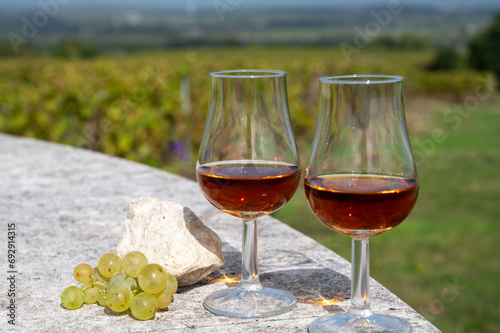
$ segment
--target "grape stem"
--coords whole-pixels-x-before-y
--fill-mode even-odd
[[[89,288],[93,287],[97,285],[103,286],[103,287],[107,288],[107,284],[102,283],[94,279],[94,281],[89,285],[83,288],[82,287],[82,291],[84,291],[88,289]],[[100,293],[100,290],[99,291]]]
[[[88,289],[93,287],[95,285],[91,284],[87,286],[83,288],[82,289],[83,293],[84,292]]]
[[[93,283],[92,281],[92,286],[98,285],[106,288],[107,286],[107,284],[103,283],[102,283],[99,281],[95,279],[94,275],[90,275],[91,279],[92,277]]]
[[[133,291],[134,296],[144,291],[138,286],[132,285],[131,287],[132,293]]]

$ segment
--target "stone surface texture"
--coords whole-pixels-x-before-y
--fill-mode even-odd
[[[129,202],[127,218],[124,223],[121,236],[116,253],[123,258],[127,253],[135,250],[144,253],[150,263],[157,263],[163,265],[168,272],[174,275],[177,279],[179,286],[188,286],[194,284],[221,267],[224,263],[224,258],[221,241],[217,234],[209,228],[194,214],[190,208],[175,202],[163,202],[150,197],[142,197]]]
[[[16,233],[16,327],[7,324],[7,263],[5,258],[0,279],[1,299],[0,331],[29,332],[273,332],[307,332],[308,324],[318,317],[345,311],[349,306],[350,283],[350,263],[310,238],[269,216],[260,219],[259,243],[260,275],[262,283],[267,286],[285,289],[296,295],[299,304],[291,311],[275,317],[260,319],[233,319],[214,315],[203,308],[202,301],[209,293],[233,285],[233,278],[239,277],[241,254],[241,221],[212,207],[203,196],[195,182],[140,164],[72,147],[0,134],[0,216],[4,228],[1,244],[6,253],[7,224],[15,223]],[[73,267],[82,262],[96,265],[100,255],[116,250],[129,200],[143,196],[150,196],[163,201],[173,201],[192,208],[195,214],[221,238],[225,259],[224,266],[192,286],[180,288],[168,311],[158,312],[154,319],[145,322],[133,320],[128,313],[115,314],[98,305],[85,305],[80,309],[71,311],[63,309],[60,303],[60,294],[68,285],[77,285],[72,276]],[[379,283],[371,279],[371,303],[374,311],[404,318],[412,324],[414,333],[440,332],[433,325]],[[323,299],[333,300],[326,305],[322,303]]]

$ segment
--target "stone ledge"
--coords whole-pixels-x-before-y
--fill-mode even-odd
[[[0,134],[0,183],[2,187],[0,198],[0,216],[4,223],[16,223],[16,289],[17,316],[15,328],[7,324],[6,315],[1,325],[12,331],[29,332],[123,332],[306,332],[308,324],[318,317],[347,310],[349,304],[350,284],[350,264],[339,256],[306,236],[271,217],[260,218],[259,249],[261,280],[264,285],[288,290],[297,296],[299,303],[294,310],[276,317],[259,319],[235,319],[216,316],[205,310],[202,305],[203,298],[213,291],[229,286],[224,278],[239,275],[241,252],[241,226],[239,220],[216,210],[204,199],[195,182],[140,164],[68,146]],[[169,310],[157,314],[154,320],[143,322],[132,320],[128,314],[113,314],[96,305],[86,305],[75,311],[63,310],[60,304],[60,294],[66,286],[75,285],[72,275],[73,266],[81,262],[96,264],[100,255],[116,249],[129,200],[141,196],[151,196],[163,201],[175,201],[190,207],[211,228],[218,233],[223,242],[226,264],[203,281],[189,287],[181,288]],[[433,325],[376,281],[371,280],[372,307],[374,311],[402,317],[411,323],[414,332],[440,332]],[[323,306],[318,302],[322,299],[336,299],[336,304]],[[0,285],[1,290],[7,290],[5,270]],[[3,297],[0,304],[4,315],[8,299]]]

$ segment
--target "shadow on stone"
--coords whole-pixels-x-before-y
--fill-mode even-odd
[[[299,303],[312,304],[323,308],[330,313],[336,313],[343,312],[343,309],[336,304],[350,298],[350,279],[344,275],[327,268],[305,268],[299,269],[280,270],[273,272],[268,272],[260,274],[260,279],[263,286],[278,289],[289,291],[297,297]],[[201,281],[192,287],[182,288],[184,293],[189,288],[194,288],[209,284],[223,282],[227,288],[236,287],[239,282],[241,271],[241,252],[232,247],[224,243],[225,263],[220,269],[213,272]]]
[[[130,313],[130,309],[125,310],[127,311],[119,312],[115,312],[108,307],[105,307],[104,310],[105,313],[110,316],[114,316],[119,317],[127,315],[131,314]]]
[[[224,265],[204,278],[200,281],[195,284],[189,286],[185,286],[178,289],[177,293],[181,294],[203,286],[209,284],[217,283],[221,282],[225,283],[227,287],[235,287],[239,282],[241,271],[241,252],[226,243],[223,243],[223,249],[224,253],[225,261]]]
[[[295,295],[299,303],[315,304],[331,313],[343,312],[343,310],[336,304],[344,300],[350,298],[350,279],[344,275],[327,268],[311,268],[307,269],[295,269],[264,273],[260,275],[261,283],[266,287],[285,290],[290,292]]]

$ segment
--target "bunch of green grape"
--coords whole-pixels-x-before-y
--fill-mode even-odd
[[[173,300],[173,295],[177,291],[178,285],[176,278],[168,272],[159,264],[149,264],[145,255],[138,251],[132,251],[122,259],[114,253],[106,253],[99,259],[97,267],[93,267],[85,263],[80,264],[75,267],[73,273],[75,280],[83,284],[81,287],[71,286],[65,289],[61,296],[62,305],[67,309],[73,310],[81,307],[83,303],[90,304],[97,303],[102,306],[106,306],[115,312],[131,311],[132,315],[139,320],[147,320],[153,318],[158,309],[166,309]]]

